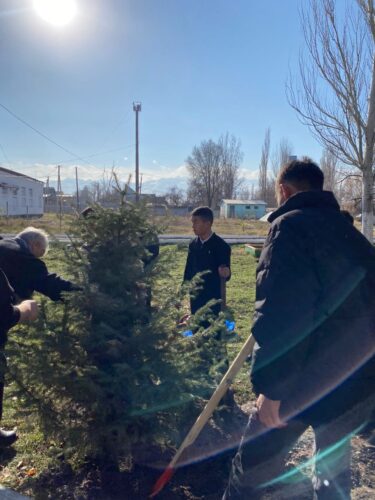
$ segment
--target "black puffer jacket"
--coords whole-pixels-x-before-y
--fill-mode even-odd
[[[367,391],[373,390],[375,385],[375,373],[373,357],[375,353],[375,249],[341,214],[333,193],[324,191],[297,192],[268,218],[272,224],[261,255],[257,272],[256,295],[256,305],[252,332],[257,342],[253,357],[252,380],[254,390],[274,400],[293,400],[299,410],[310,407],[315,402],[339,393],[341,398],[351,397],[354,382],[360,380],[359,385]]]
[[[12,304],[14,300],[14,292],[9,283],[5,275],[0,268],[0,349],[3,349],[5,343],[7,339],[7,334],[8,330],[18,322],[20,318],[20,311]]]
[[[30,299],[35,290],[47,296],[54,301],[61,300],[61,292],[77,289],[74,284],[69,281],[63,279],[54,273],[49,273],[45,263],[33,255],[28,248],[26,243],[20,238],[8,239],[4,239],[0,237],[0,267],[5,273],[19,300]]]

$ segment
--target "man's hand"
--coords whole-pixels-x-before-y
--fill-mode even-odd
[[[268,398],[262,394],[260,394],[257,400],[256,404],[258,411],[258,416],[260,421],[265,427],[272,428],[281,428],[287,425],[285,422],[281,421],[279,413],[280,405],[281,401],[275,401]]]
[[[35,321],[38,316],[39,311],[38,310],[38,305],[36,301],[32,300],[25,300],[16,306],[20,312],[20,322]]]
[[[230,277],[231,271],[230,273],[230,268],[224,265],[220,265],[218,268],[218,273],[221,278],[225,278],[226,279]]]

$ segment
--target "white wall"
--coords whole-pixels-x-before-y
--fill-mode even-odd
[[[0,171],[0,215],[18,216],[31,215],[39,215],[43,214],[43,183],[21,176],[13,175]]]

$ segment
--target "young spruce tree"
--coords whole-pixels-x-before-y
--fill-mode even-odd
[[[82,291],[66,294],[63,303],[56,304],[42,298],[40,319],[34,324],[20,327],[10,340],[11,361],[10,370],[21,391],[22,401],[31,408],[37,408],[45,435],[73,451],[75,457],[82,460],[88,457],[102,464],[118,465],[119,458],[131,455],[133,447],[141,442],[174,445],[180,442],[180,424],[195,397],[206,397],[210,395],[217,381],[214,361],[210,356],[210,343],[213,336],[209,329],[186,340],[176,328],[176,320],[179,314],[175,306],[180,299],[177,291],[180,284],[165,279],[160,287],[160,276],[166,271],[162,263],[150,262],[150,253],[147,248],[157,241],[157,228],[151,224],[145,207],[122,202],[118,209],[107,209],[95,204],[88,216],[76,218],[71,231],[72,243],[68,249],[60,249],[61,263],[74,280],[82,287]],[[153,297],[151,307],[151,293],[157,276],[159,280],[158,297]],[[168,266],[172,266],[173,255],[165,253]]]

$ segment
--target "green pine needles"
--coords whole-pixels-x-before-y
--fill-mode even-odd
[[[32,325],[21,326],[10,335],[10,371],[19,388],[25,405],[37,411],[46,436],[71,451],[77,460],[93,459],[99,463],[117,465],[122,457],[130,457],[140,442],[174,445],[180,440],[180,422],[189,415],[193,399],[210,396],[218,379],[216,368],[222,361],[217,357],[216,324],[190,338],[184,338],[176,326],[180,313],[175,306],[181,301],[180,283],[170,277],[168,269],[173,266],[173,251],[162,251],[159,258],[151,259],[156,252],[158,228],[151,223],[145,206],[122,203],[117,209],[107,209],[97,205],[85,216],[77,217],[71,230],[71,244],[68,248],[57,250],[60,263],[82,290],[65,294],[63,303],[54,303],[42,298],[40,319]]]

